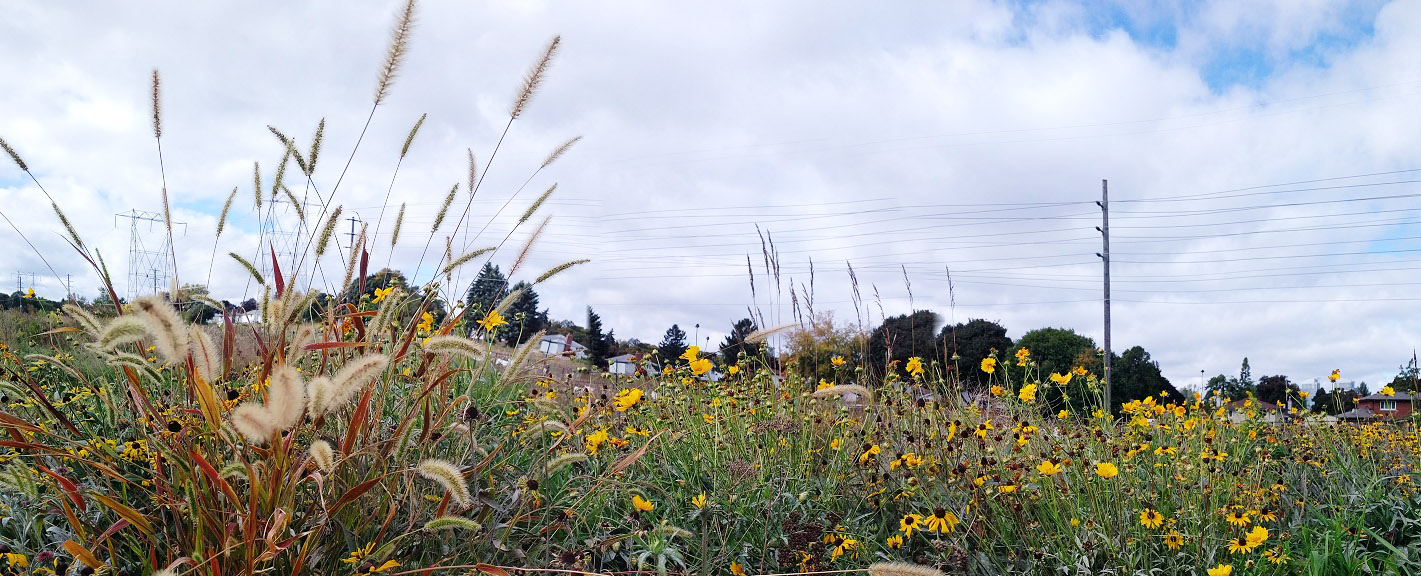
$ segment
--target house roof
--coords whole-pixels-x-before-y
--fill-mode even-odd
[[[1391,396],[1387,396],[1377,393],[1362,398],[1358,401],[1374,400],[1379,401],[1390,400],[1405,401],[1412,402],[1415,398],[1415,397],[1406,393],[1398,392]]]
[[[1374,418],[1375,414],[1372,411],[1366,408],[1359,408],[1350,410],[1338,415],[1338,419],[1349,420],[1362,420]]]

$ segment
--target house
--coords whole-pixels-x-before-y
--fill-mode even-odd
[[[1406,393],[1398,392],[1390,396],[1379,394],[1373,394],[1359,399],[1357,411],[1367,410],[1373,419],[1386,420],[1409,417],[1412,413],[1415,396]]]
[[[579,359],[585,359],[587,356],[587,348],[572,340],[572,335],[552,334],[547,334],[542,337],[539,347],[542,352],[547,355],[563,355],[572,356]]]
[[[637,375],[639,366],[644,368],[644,372],[650,375],[657,375],[659,371],[654,364],[647,362],[644,363],[643,356],[630,354],[616,356],[608,359],[608,372],[615,374],[629,376],[633,376]]]

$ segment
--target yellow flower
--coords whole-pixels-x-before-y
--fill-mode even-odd
[[[1180,548],[1184,545],[1184,539],[1182,534],[1172,529],[1165,537],[1165,543],[1168,548],[1172,550],[1176,550]]]
[[[1249,516],[1246,511],[1234,510],[1225,514],[1225,519],[1229,524],[1237,526],[1247,526],[1251,521]]]
[[[1060,410],[1057,415],[1058,419],[1068,419],[1070,414],[1067,410]]]
[[[1269,538],[1269,531],[1265,528],[1261,526],[1254,526],[1252,530],[1246,535],[1246,540],[1253,546],[1259,546]]]
[[[881,453],[881,449],[879,445],[873,444],[866,449],[861,455],[858,460],[859,465],[863,465],[867,463],[869,459]]]
[[[431,313],[426,312],[422,314],[420,323],[417,326],[417,332],[424,333],[429,331],[432,329],[434,318]]]
[[[31,299],[37,298],[35,292],[33,288],[29,288],[22,298]]]
[[[690,346],[679,358],[692,362],[699,359],[700,350],[698,346]]]
[[[846,363],[842,356],[836,355],[831,358],[831,364],[835,367],[839,367],[845,365]]]
[[[635,509],[639,511],[648,512],[652,511],[656,505],[638,495],[633,495],[632,499],[632,503]]]
[[[497,310],[492,310],[485,317],[477,322],[481,326],[487,331],[491,331],[500,326],[508,324],[508,322],[499,314]]]
[[[1380,390],[1380,394],[1384,396],[1395,396],[1395,389],[1389,385],[1384,387]]]
[[[745,572],[742,565],[738,562],[732,562],[730,565],[730,569],[733,575],[734,576],[746,576]]]
[[[1330,382],[1337,382],[1341,377],[1340,373],[1340,369],[1334,369],[1331,373],[1328,378]]]
[[[1239,537],[1230,541],[1228,548],[1230,553],[1241,554],[1252,551],[1257,545],[1253,543],[1247,536],[1239,536]]]
[[[1076,366],[1072,371],[1073,375],[1082,377],[1087,375],[1087,370],[1081,366]]]
[[[922,376],[924,372],[924,368],[920,357],[914,356],[909,358],[905,367],[906,371],[916,377]]]
[[[1018,488],[1016,485],[1003,485],[998,487],[998,492],[1006,494],[1013,493],[1017,492]]]
[[[1109,479],[1115,477],[1119,472],[1117,466],[1112,463],[1106,462],[1097,463],[1095,470],[1096,474],[1103,478]]]
[[[1060,473],[1063,471],[1062,467],[1057,464],[1047,460],[1038,465],[1038,470],[1041,475],[1046,476],[1052,476]]]
[[[984,358],[981,362],[980,369],[984,372],[990,374],[994,373],[997,361],[995,358],[990,357]]]
[[[943,508],[937,508],[932,515],[927,517],[924,522],[924,529],[929,532],[948,533],[955,529],[955,526],[960,522],[954,513]]]
[[[1015,355],[1017,359],[1017,366],[1026,366],[1028,361],[1029,361],[1030,353],[1029,349],[1023,347],[1017,351]]]
[[[1036,398],[1037,384],[1028,384],[1020,390],[1018,395],[1019,399],[1027,403],[1032,403]]]
[[[375,289],[373,303],[378,304],[380,303],[393,292],[394,287],[393,286],[382,289]]]
[[[691,500],[692,505],[698,509],[702,509],[706,506],[708,498],[706,494],[703,492]]]
[[[903,535],[893,535],[888,537],[887,537],[885,542],[888,547],[892,549],[901,549],[903,543],[904,537]]]
[[[735,375],[740,372],[740,368],[736,365],[732,365],[727,367],[727,373],[730,375]]]
[[[6,553],[2,555],[10,568],[24,569],[28,567],[28,560],[26,556],[16,553]]]
[[[1002,396],[1007,392],[1002,386],[998,385],[993,385],[990,390],[990,392],[993,396],[998,397]]]
[[[697,359],[690,362],[690,368],[693,374],[699,376],[707,373],[712,369],[713,365],[712,361],[708,359]]]
[[[913,531],[919,529],[922,521],[922,516],[917,514],[905,514],[900,520],[900,531],[906,536],[911,538]]]
[[[1064,374],[1051,373],[1049,379],[1058,385],[1064,386],[1071,380],[1072,376],[1070,370]]]
[[[358,566],[356,574],[371,574],[388,571],[401,565],[397,562],[389,559],[377,567],[367,559],[371,554],[374,548],[375,542],[370,542],[365,546],[354,551],[346,558],[342,562]]]
[[[609,440],[609,435],[605,429],[600,429],[586,436],[584,441],[587,453],[594,455],[597,453],[601,445]]]
[[[1163,523],[1165,519],[1159,512],[1149,508],[1147,508],[1140,513],[1140,523],[1147,528],[1154,529],[1159,528]]]
[[[1232,565],[1221,564],[1214,568],[1207,569],[1208,576],[1231,576],[1233,568]]]
[[[816,391],[824,390],[833,386],[822,378],[816,386]]]
[[[635,406],[643,396],[644,392],[638,388],[633,388],[619,391],[615,396],[614,407],[617,412],[623,412]]]

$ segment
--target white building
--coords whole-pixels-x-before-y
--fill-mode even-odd
[[[566,355],[581,359],[587,358],[587,348],[584,346],[572,340],[571,335],[553,334],[548,334],[541,337],[540,350],[547,355]]]

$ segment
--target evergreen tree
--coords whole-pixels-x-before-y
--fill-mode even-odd
[[[1296,398],[1300,390],[1297,385],[1289,381],[1287,377],[1283,375],[1265,376],[1260,379],[1255,393],[1258,400],[1285,407],[1289,397]]]
[[[905,366],[909,358],[914,356],[922,358],[925,366],[935,359],[937,314],[931,311],[921,310],[909,315],[901,315],[887,318],[870,333],[867,348],[868,356],[865,360],[873,381],[879,381],[886,376],[888,367],[896,361],[895,370],[901,376],[906,377]]]
[[[1162,401],[1161,392],[1167,393],[1169,399],[1177,399],[1183,396],[1162,374],[1157,362],[1153,361],[1149,353],[1139,345],[1128,349],[1121,355],[1114,357],[1111,387],[1112,391],[1112,410],[1117,412],[1124,403],[1152,396]]]
[[[973,319],[968,322],[944,327],[938,336],[937,347],[945,359],[948,370],[957,371],[959,380],[970,389],[976,390],[985,386],[988,375],[980,370],[981,363],[993,350],[997,351],[1000,359],[1013,345],[1013,341],[1007,337],[1007,329],[998,323],[982,319]],[[951,359],[955,354],[958,358],[955,362]]]
[[[744,340],[752,333],[758,329],[752,319],[744,318],[734,323],[731,331],[722,344],[720,352],[724,365],[737,364],[739,356],[742,352],[749,358],[757,358],[761,353],[763,345],[759,343],[749,343]]]
[[[509,306],[507,314],[509,325],[502,329],[502,339],[510,346],[516,346],[525,342],[536,333],[545,329],[547,322],[546,312],[539,311],[538,297],[531,284],[521,281],[513,287],[513,291],[524,290],[521,296]]]
[[[674,323],[666,332],[659,346],[658,351],[663,367],[667,367],[686,361],[680,358],[689,347],[686,340],[687,334]]]
[[[602,324],[599,314],[598,316],[589,305],[587,312],[586,343],[584,344],[588,349],[588,360],[598,369],[604,371],[608,368],[607,361],[610,353],[611,347],[602,331]]]
[[[466,298],[467,314],[471,314],[473,318],[481,318],[491,310],[508,294],[507,287],[507,279],[499,270],[498,266],[486,263],[468,290]]]

